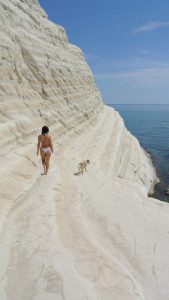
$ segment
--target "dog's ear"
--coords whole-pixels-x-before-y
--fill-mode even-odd
[[[85,161],[89,164],[90,162],[90,160]]]

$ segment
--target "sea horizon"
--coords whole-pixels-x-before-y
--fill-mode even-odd
[[[151,103],[153,104],[148,103],[144,104],[145,103],[136,103],[138,104],[130,103],[115,103],[111,104],[112,103],[108,104],[105,104],[109,106],[118,105],[131,105],[136,106],[141,105],[150,106],[154,105],[159,106],[165,106],[163,105],[168,106],[169,106],[169,104],[165,103],[160,104],[158,103]]]

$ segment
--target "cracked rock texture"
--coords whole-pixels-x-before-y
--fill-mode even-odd
[[[149,157],[140,146],[139,142],[126,129],[123,121],[117,112],[104,104],[91,72],[80,49],[69,43],[64,28],[49,21],[46,14],[36,0],[0,0],[0,172],[0,300],[7,300],[167,300],[169,293],[168,278],[169,274],[168,255],[169,241],[169,205],[146,196],[152,190],[157,177]],[[55,150],[52,156],[49,176],[41,176],[41,161],[36,156],[37,137],[43,125],[49,125]],[[84,159],[90,159],[91,162],[84,175],[77,175],[77,164]]]

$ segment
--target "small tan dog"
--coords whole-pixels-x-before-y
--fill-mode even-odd
[[[78,168],[80,174],[81,172],[83,176],[83,172],[86,171],[87,171],[87,164],[91,163],[90,162],[90,160],[86,160],[81,162],[78,164]]]

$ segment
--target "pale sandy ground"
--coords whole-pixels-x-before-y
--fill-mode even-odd
[[[117,176],[116,160],[121,147],[120,135],[128,134],[117,115],[110,109],[105,107],[104,111],[99,115],[97,126],[88,127],[75,139],[69,139],[67,143],[61,146],[61,140],[54,140],[55,152],[52,157],[50,171],[48,176],[40,176],[41,168],[40,158],[36,159],[36,137],[32,135],[24,146],[18,144],[16,148],[1,159],[1,171],[8,173],[11,167],[13,179],[8,182],[8,189],[3,191],[4,198],[9,204],[5,203],[3,207],[3,229],[1,233],[0,256],[0,300],[7,300],[110,300],[135,300],[139,299],[154,300],[167,300],[169,293],[168,277],[169,273],[168,255],[169,241],[169,208],[167,204],[147,197],[145,187],[135,179],[120,178],[127,169],[127,163],[132,152],[142,151],[130,134],[132,146],[129,153],[122,157]],[[92,161],[84,175],[75,176],[77,162],[88,158]],[[22,196],[17,197],[22,190]],[[37,167],[32,163],[36,161]],[[2,180],[8,180],[8,176]]]
[[[0,300],[157,300],[169,300],[169,294],[169,205],[147,197],[147,193],[152,191],[156,175],[150,159],[141,148],[138,142],[126,129],[123,121],[113,109],[104,106],[101,95],[96,85],[91,71],[85,60],[83,53],[79,48],[69,43],[64,28],[51,22],[36,0],[0,0],[0,171]],[[53,139],[55,151],[52,157],[49,176],[41,176],[41,161],[36,156],[37,135],[43,125],[49,125]],[[78,176],[73,175],[77,170],[77,164],[84,159],[92,160],[86,174]]]

